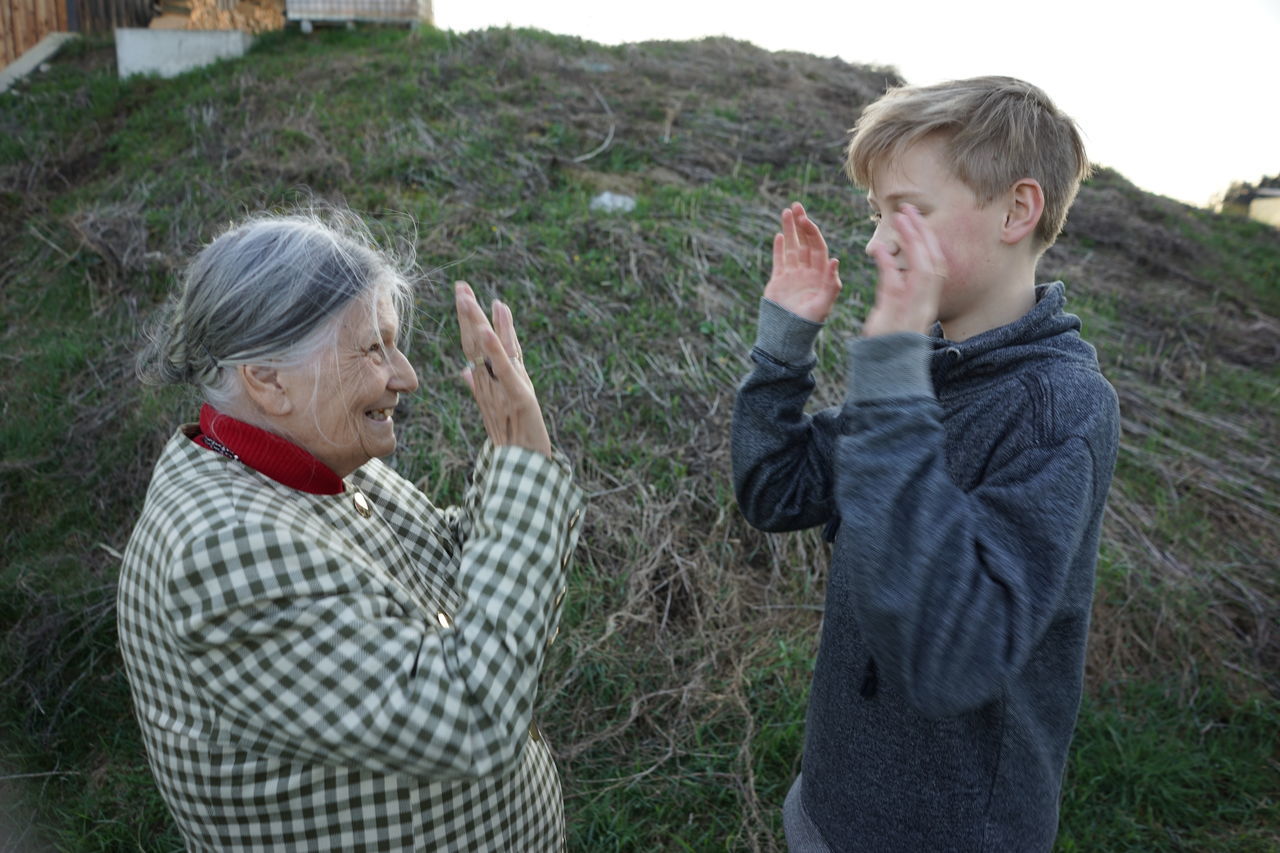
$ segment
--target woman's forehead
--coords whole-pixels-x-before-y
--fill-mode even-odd
[[[359,298],[346,308],[342,316],[341,324],[343,329],[357,335],[365,334],[374,327],[379,331],[396,331],[399,326],[399,313],[392,297],[386,290],[382,290],[374,297]]]
[[[394,328],[399,326],[399,312],[389,290],[384,288],[380,290],[375,303],[376,319],[380,326]]]

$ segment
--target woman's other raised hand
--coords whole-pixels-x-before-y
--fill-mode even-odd
[[[462,373],[478,405],[487,434],[494,445],[513,445],[551,455],[551,443],[533,385],[525,369],[511,311],[505,303],[495,300],[492,306],[492,326],[468,284],[460,281],[455,284],[455,301],[461,334],[462,349],[468,362]]]

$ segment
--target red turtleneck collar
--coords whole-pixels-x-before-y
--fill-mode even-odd
[[[207,403],[201,406],[199,422],[200,432],[191,439],[200,446],[234,459],[288,487],[308,493],[327,495],[342,493],[345,489],[343,481],[327,466],[307,451],[283,438],[219,412]]]

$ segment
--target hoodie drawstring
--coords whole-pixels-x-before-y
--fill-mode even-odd
[[[871,699],[876,695],[878,688],[878,672],[876,663],[873,657],[869,657],[866,665],[863,682],[860,688],[860,694],[866,699]]]

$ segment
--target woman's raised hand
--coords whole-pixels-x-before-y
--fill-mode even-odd
[[[781,231],[775,235],[773,245],[773,270],[763,296],[802,318],[818,323],[825,322],[842,288],[838,273],[838,259],[829,257],[826,243],[817,225],[810,220],[801,204],[796,202],[781,213]]]
[[[493,325],[489,321],[468,284],[460,281],[455,284],[455,300],[461,334],[462,347],[469,365],[461,372],[478,404],[486,431],[494,445],[513,445],[552,455],[550,440],[532,383],[525,369],[511,311],[507,305],[495,299],[492,307]]]

